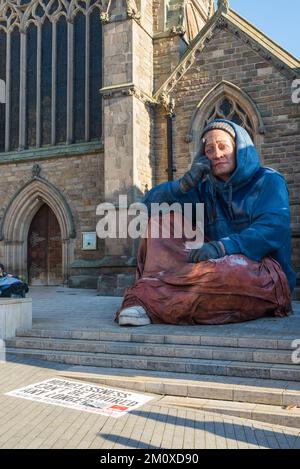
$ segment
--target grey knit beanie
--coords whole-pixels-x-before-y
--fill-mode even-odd
[[[230,134],[235,141],[236,134],[234,129],[231,125],[226,122],[218,121],[213,121],[209,123],[208,123],[206,127],[204,129],[201,136],[201,139],[203,139],[204,135],[209,131],[217,129],[222,130]]]

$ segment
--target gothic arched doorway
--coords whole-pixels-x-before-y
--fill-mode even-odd
[[[57,219],[53,211],[47,204],[43,204],[41,208],[36,213],[30,225],[28,236],[28,280],[31,285],[57,285],[63,283],[62,264],[62,239],[60,227]]]

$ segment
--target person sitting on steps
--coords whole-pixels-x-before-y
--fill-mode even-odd
[[[184,240],[141,239],[137,258],[138,264],[137,280],[134,285],[126,290],[123,301],[116,318],[120,326],[143,326],[152,323],[185,324],[221,324],[245,321],[265,316],[285,316],[291,312],[291,295],[296,283],[296,277],[291,265],[291,240],[289,194],[285,179],[279,172],[261,165],[258,153],[248,132],[237,124],[224,119],[215,119],[206,126],[202,134],[201,147],[190,168],[179,180],[164,183],[155,187],[146,194],[143,201],[150,212],[151,203],[204,203],[205,223],[204,229],[205,241],[202,247],[186,252]]]

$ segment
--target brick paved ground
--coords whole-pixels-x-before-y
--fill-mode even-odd
[[[3,395],[6,392],[56,376],[59,371],[73,368],[67,365],[57,364],[17,358],[13,361],[0,363],[0,448],[127,448],[198,448],[300,448],[300,430],[259,423],[239,418],[227,417],[174,405],[164,405],[163,397],[155,395],[151,402],[119,419],[115,419],[61,407],[43,404]],[[113,320],[115,312],[121,302],[121,298],[97,297],[94,290],[75,290],[58,287],[40,288],[31,288],[30,294],[33,298],[33,327],[40,329],[60,329],[64,330],[93,328],[120,331],[118,326]],[[280,320],[269,318],[242,324],[213,327],[209,328],[213,334],[231,335],[262,336],[274,335],[287,336],[300,330],[300,303],[295,303],[297,312],[294,316]],[[182,326],[181,333],[202,333],[205,326],[186,327]],[[176,326],[163,326],[151,325],[141,329],[149,329],[153,332],[163,327],[165,332],[177,330]]]
[[[34,402],[4,395],[6,392],[56,376],[58,371],[68,369],[67,365],[53,364],[23,359],[21,363],[14,361],[0,363],[0,448],[96,448],[100,449],[165,448],[187,449],[218,448],[300,448],[300,430],[253,422],[245,419],[226,417],[180,407],[164,405],[162,396],[154,396],[153,401],[118,419],[88,413],[66,408]]]

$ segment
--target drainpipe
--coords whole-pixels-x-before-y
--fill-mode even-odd
[[[167,145],[168,167],[166,171],[167,171],[168,175],[168,181],[173,181],[174,177],[174,172],[176,172],[176,168],[174,167],[173,154],[173,121],[175,120],[176,116],[174,110],[175,105],[175,101],[172,97],[169,102],[168,109],[168,113],[166,117],[167,121]]]

